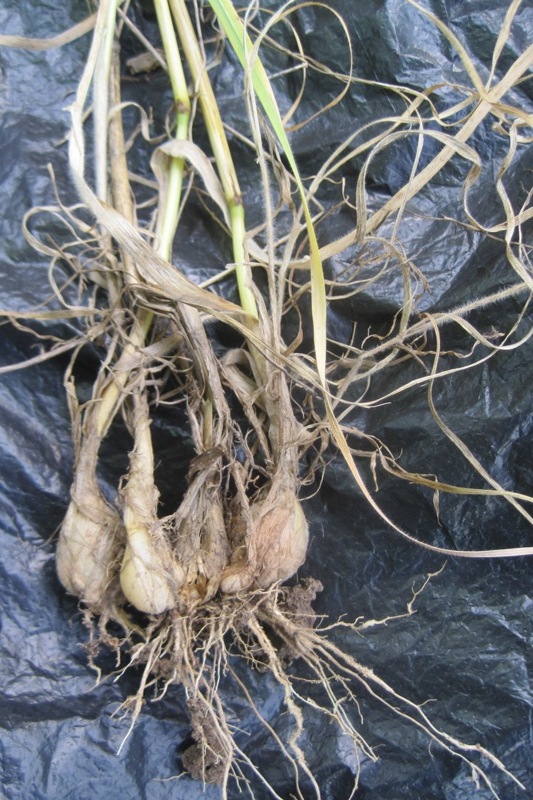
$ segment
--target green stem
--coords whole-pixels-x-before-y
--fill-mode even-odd
[[[227,202],[230,215],[232,243],[238,289],[242,308],[251,319],[251,325],[257,319],[258,315],[255,297],[251,288],[251,274],[247,262],[245,250],[245,220],[241,191],[215,95],[208,76],[204,56],[201,50],[195,30],[184,0],[169,0],[171,10],[185,56],[191,72],[211,146]]]
[[[104,435],[115,413],[129,376],[129,371],[123,367],[136,350],[144,345],[153,320],[154,314],[148,311],[140,311],[130,334],[130,340],[115,366],[113,376],[102,392],[99,405],[97,425],[100,435]],[[187,138],[190,116],[190,103],[187,90],[187,86],[171,18],[166,0],[155,0],[155,7],[166,57],[169,75],[178,112],[176,138]],[[156,252],[168,261],[171,257],[172,245],[179,217],[183,179],[184,164],[183,159],[173,158],[170,165],[168,180],[168,189],[164,206],[159,209],[158,226],[156,234]]]
[[[184,72],[180,53],[167,0],[154,0],[154,4],[166,59],[176,110],[176,140],[184,140],[188,138],[190,119],[190,102],[186,78]],[[167,198],[164,208],[160,209],[156,233],[156,249],[159,255],[169,261],[171,255],[173,242],[179,218],[183,183],[183,177],[185,164],[183,158],[172,158],[170,164],[168,175]]]
[[[245,248],[245,240],[246,232],[244,207],[240,196],[228,201],[229,208],[232,238],[233,254],[235,265],[235,271],[239,292],[240,302],[243,309],[248,316],[255,320],[257,319],[257,307],[254,295],[250,287],[251,279],[251,272],[247,262]]]
[[[167,0],[154,0],[154,3],[171,83],[176,111],[176,140],[188,140],[189,134],[191,107],[187,83],[172,18]],[[170,158],[164,206],[160,208],[156,232],[156,251],[167,260],[171,259],[173,241],[179,219],[185,162],[181,157]],[[207,449],[213,445],[213,403],[210,391],[203,400],[203,446]],[[191,309],[182,309],[182,313],[193,327],[200,325],[198,314]],[[197,443],[200,448],[202,443]]]

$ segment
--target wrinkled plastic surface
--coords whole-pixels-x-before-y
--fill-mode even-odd
[[[183,695],[178,688],[157,703],[147,703],[132,733],[117,756],[129,723],[113,713],[136,686],[136,673],[97,686],[82,645],[88,639],[73,599],[66,596],[55,577],[53,536],[67,505],[73,458],[68,415],[62,384],[66,356],[2,377],[0,385],[0,583],[1,587],[0,686],[0,794],[8,800],[162,800],[219,799],[220,791],[180,777],[180,755],[189,738]],[[504,800],[533,796],[531,753],[533,599],[531,595],[532,560],[449,561],[417,600],[415,614],[366,631],[364,636],[338,635],[343,647],[413,701],[433,700],[426,708],[432,720],[451,734],[492,749],[528,788],[526,793],[491,772]],[[20,220],[31,205],[53,202],[46,164],[54,163],[60,192],[70,192],[63,139],[69,122],[64,107],[70,102],[88,45],[88,37],[46,53],[0,50],[0,264],[3,308],[24,309],[48,297],[47,266],[23,241]],[[402,614],[415,588],[445,560],[395,538],[366,506],[341,463],[329,465],[320,492],[307,505],[313,539],[304,574],[318,577],[326,587],[316,603],[320,614],[378,619]],[[531,452],[533,359],[530,345],[495,357],[485,369],[440,386],[435,398],[440,411],[503,483],[525,493],[533,491]],[[489,791],[474,786],[463,763],[429,747],[423,736],[359,690],[363,731],[379,756],[378,762],[363,761],[357,798],[361,800],[486,800]],[[358,75],[387,82],[426,86],[462,75],[460,62],[432,25],[403,0],[335,1],[352,35]],[[408,244],[430,277],[432,293],[423,301],[427,309],[457,304],[510,280],[500,246],[437,224],[431,218],[448,214],[456,175],[451,170],[438,190],[417,198],[419,215],[410,230]],[[533,535],[526,522],[501,502],[442,497],[438,526],[429,494],[383,479],[378,497],[386,511],[424,540],[457,548],[504,547],[533,544]],[[360,422],[408,460],[455,482],[468,481],[472,476],[431,424],[423,392],[371,412]],[[311,172],[317,151],[326,154],[360,123],[387,112],[387,97],[355,85],[344,103],[323,120],[293,135],[302,170]],[[453,27],[484,77],[503,15],[502,5],[483,0],[428,2],[427,6]],[[332,726],[309,715],[304,744],[325,800],[350,796],[354,756]],[[57,33],[84,17],[85,3],[3,0],[0,10],[0,31],[42,37]],[[238,705],[233,712],[255,757],[282,799],[294,793],[294,779],[251,714]],[[298,24],[306,49],[343,70],[345,53],[329,29],[331,18],[318,6],[300,11]],[[402,287],[393,282],[371,295],[338,305],[335,318],[341,332],[348,331],[354,318],[378,322],[396,310]],[[374,161],[368,179],[376,201],[390,195],[405,181],[409,165],[384,153]],[[283,733],[283,700],[268,675],[251,675],[255,699],[263,716]],[[7,325],[2,328],[1,355],[3,364],[28,359],[39,352],[39,342],[31,335]],[[211,241],[200,223],[190,230],[191,246],[181,253],[190,275],[201,277],[210,260]],[[502,70],[533,38],[532,8],[524,2],[502,59]],[[236,64],[229,58],[217,76],[217,90],[229,122],[239,84]],[[532,149],[522,153],[510,191],[518,206],[531,183]],[[170,413],[154,422],[154,435],[162,448],[187,439]],[[119,428],[106,445],[106,459],[119,475],[129,441]],[[95,374],[97,354],[87,351],[79,368],[81,385]],[[473,202],[490,217],[491,196],[484,195],[482,182]],[[498,307],[498,324],[517,311],[516,302]],[[292,100],[290,83],[279,83],[280,101],[287,106]],[[261,199],[249,190],[250,215],[261,214]],[[481,328],[492,330],[495,311],[476,317]],[[531,82],[523,84],[518,103],[531,102]],[[307,90],[304,116],[317,109],[312,91]],[[501,152],[486,152],[487,164],[497,165]],[[170,497],[171,481],[159,475],[163,493]],[[355,181],[359,164],[352,164],[347,176]],[[54,328],[59,336],[69,335],[67,324]],[[255,796],[266,797],[265,789],[255,785]],[[177,463],[176,474],[183,476],[186,465]],[[221,685],[231,702],[231,686]]]

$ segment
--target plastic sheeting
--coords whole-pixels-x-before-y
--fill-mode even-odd
[[[178,687],[158,703],[147,703],[129,739],[116,755],[129,724],[113,713],[137,686],[135,672],[96,685],[82,645],[88,639],[73,598],[67,597],[55,577],[53,535],[67,506],[73,454],[62,377],[66,356],[39,365],[3,376],[0,385],[0,571],[1,575],[0,700],[0,791],[7,800],[178,800],[220,797],[220,790],[180,776],[180,756],[190,737],[182,694]],[[491,748],[528,788],[526,793],[491,771],[504,800],[531,797],[532,635],[531,559],[464,562],[451,558],[418,599],[415,614],[366,631],[362,636],[337,633],[341,646],[414,701],[432,700],[425,709],[449,734]],[[48,298],[47,265],[26,245],[21,233],[21,220],[28,207],[53,202],[46,165],[53,162],[61,193],[71,192],[63,140],[69,122],[64,107],[70,102],[88,46],[88,36],[57,50],[39,53],[0,50],[0,220],[2,307],[20,311]],[[319,493],[307,504],[312,536],[309,560],[302,574],[318,577],[326,587],[316,602],[319,614],[377,619],[402,614],[415,586],[442,566],[445,559],[399,540],[368,509],[342,463],[330,464]],[[530,344],[492,359],[484,368],[441,385],[435,397],[440,411],[502,483],[524,493],[533,491],[531,452],[533,358]],[[432,24],[403,0],[335,1],[353,37],[357,76],[420,87],[463,77],[459,59]],[[362,761],[358,800],[486,800],[488,789],[475,786],[464,764],[430,747],[422,735],[360,691],[361,728],[379,756],[378,762]],[[417,198],[411,225],[401,235],[429,277],[431,292],[422,300],[422,310],[456,305],[508,282],[511,277],[500,244],[434,221],[451,213],[459,175],[449,168],[438,188]],[[393,519],[427,541],[455,548],[504,547],[533,544],[529,525],[501,501],[442,497],[438,524],[429,493],[383,478],[378,499]],[[431,422],[423,392],[365,414],[359,424],[382,438],[411,465],[421,464],[455,483],[472,477]],[[293,135],[295,150],[304,172],[311,172],[318,153],[325,156],[359,124],[388,112],[389,95],[358,84],[328,117]],[[483,77],[488,74],[492,49],[504,15],[503,5],[482,0],[425,2],[460,38]],[[309,713],[304,744],[325,800],[350,796],[354,756],[333,727]],[[0,28],[3,32],[45,37],[61,31],[85,16],[85,4],[2,0]],[[238,703],[233,712],[251,751],[281,798],[293,796],[294,780],[262,729]],[[342,337],[356,318],[377,325],[396,311],[401,289],[393,280],[370,294],[337,304],[334,317]],[[310,6],[298,12],[299,33],[308,49],[342,70],[345,53],[323,8]],[[371,200],[382,201],[404,182],[411,165],[387,150],[373,162],[368,179]],[[249,675],[259,710],[278,732],[284,732],[283,700],[269,675]],[[4,324],[0,344],[3,364],[36,356],[42,345],[29,333]],[[201,278],[213,247],[221,247],[200,221],[191,226],[189,257],[181,266]],[[533,39],[532,8],[524,2],[502,57],[501,70]],[[229,57],[217,75],[217,91],[229,122],[240,85],[236,63]],[[188,438],[171,414],[162,414],[154,421],[154,435],[161,452]],[[129,440],[119,427],[104,448],[110,479],[122,471]],[[532,149],[522,151],[510,190],[518,206],[531,186]],[[512,317],[518,307],[516,300],[478,314],[475,321],[486,331]],[[475,144],[483,153],[488,176],[503,157],[487,131],[480,130]],[[481,181],[472,201],[488,220],[497,213],[496,199]],[[95,374],[97,353],[87,350],[78,366],[80,386]],[[310,85],[301,114],[308,117],[319,102]],[[289,105],[294,87],[278,82],[281,104]],[[530,81],[513,99],[525,106],[532,101]],[[249,191],[249,215],[262,213],[260,198]],[[135,11],[141,24],[152,26],[148,3]],[[334,227],[320,229],[324,238],[342,233],[342,214]],[[63,337],[69,334],[67,323],[45,329]],[[346,172],[353,185],[361,164],[354,162]],[[103,658],[102,667],[110,673],[114,662]],[[255,784],[255,797],[267,797],[265,790]],[[398,379],[384,376],[380,389]],[[163,495],[173,492],[161,477]],[[334,258],[327,269],[343,269]]]

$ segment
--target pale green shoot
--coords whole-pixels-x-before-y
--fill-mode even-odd
[[[176,111],[176,126],[175,139],[184,140],[188,138],[190,118],[190,102],[187,84],[183,68],[181,57],[167,0],[154,0],[154,4],[166,59],[168,72],[171,84]],[[184,168],[185,163],[183,157],[175,157],[170,159],[170,164],[167,178],[168,182],[166,196],[166,203],[159,216],[156,231],[156,249],[163,258],[170,261],[172,250],[172,244],[178,223],[182,193]]]
[[[241,305],[250,320],[257,320],[257,308],[251,284],[250,270],[247,264],[244,244],[245,238],[245,224],[241,193],[237,177],[215,95],[210,82],[203,55],[188,11],[184,0],[170,0],[170,6],[180,40],[193,80],[212,149],[227,202],[230,220],[235,270]]]
[[[322,264],[316,235],[306,193],[292,149],[284,127],[278,105],[267,74],[243,23],[230,0],[208,0],[218,19],[220,25],[247,74],[250,75],[255,93],[278,139],[292,171],[301,199],[309,241],[313,331],[317,372],[322,386],[326,390],[326,318],[327,314],[326,291]]]

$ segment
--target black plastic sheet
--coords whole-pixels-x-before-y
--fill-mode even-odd
[[[158,703],[148,703],[118,755],[129,722],[114,713],[137,686],[135,671],[97,685],[82,644],[88,639],[74,599],[65,595],[55,575],[53,535],[67,506],[73,458],[67,408],[61,382],[68,355],[2,377],[0,385],[0,571],[1,575],[0,698],[0,791],[7,800],[158,800],[220,797],[220,790],[181,776],[180,756],[190,737],[182,692],[177,687]],[[315,606],[331,619],[399,617],[356,636],[340,629],[337,642],[413,701],[424,702],[433,722],[454,736],[491,749],[528,788],[525,793],[490,769],[503,800],[531,797],[532,635],[531,561],[527,559],[464,561],[451,558],[418,598],[414,616],[402,617],[413,591],[446,560],[398,539],[367,507],[344,466],[336,461],[328,467],[319,494],[307,503],[311,528],[310,557],[301,574],[319,578],[325,587]],[[59,49],[40,53],[0,50],[0,262],[3,309],[24,310],[48,298],[47,265],[25,242],[20,231],[23,215],[31,206],[54,202],[46,164],[53,163],[60,193],[72,196],[63,141],[68,129],[67,112],[89,45],[86,37]],[[503,484],[525,493],[533,491],[531,452],[533,358],[530,345],[494,357],[486,367],[439,386],[436,399],[440,411]],[[361,729],[380,757],[376,763],[363,759],[357,800],[486,800],[490,792],[473,784],[467,766],[430,747],[425,737],[360,690]],[[462,64],[434,26],[404,0],[374,0],[364,4],[335,0],[352,35],[358,77],[421,87],[462,76]],[[450,212],[464,173],[454,166],[445,171],[441,186],[417,198],[412,224],[403,234],[430,280],[431,290],[421,307],[434,310],[463,302],[512,280],[500,244],[434,221]],[[383,477],[378,498],[392,518],[426,541],[458,549],[533,545],[533,535],[526,522],[501,501],[442,497],[438,524],[430,494]],[[412,466],[420,463],[452,482],[471,481],[471,474],[432,424],[423,392],[365,414],[360,426],[380,436]],[[324,157],[364,121],[392,112],[390,97],[358,84],[330,115],[293,134],[295,150],[304,172],[311,172],[318,153]],[[355,765],[349,746],[331,725],[309,713],[304,746],[325,800],[339,800],[350,795]],[[460,37],[481,75],[487,77],[491,53],[506,10],[499,3],[428,2],[428,6]],[[84,18],[85,4],[3,0],[0,15],[1,32],[47,37]],[[233,714],[248,748],[282,799],[292,796],[295,779],[252,714],[236,700]],[[346,336],[356,318],[370,325],[390,318],[401,299],[401,285],[393,281],[371,294],[338,304],[334,313],[340,336]],[[326,11],[311,5],[297,13],[298,29],[307,49],[342,70],[345,56]],[[370,201],[377,203],[404,184],[411,164],[387,151],[374,160],[369,175]],[[475,144],[484,154],[486,174],[472,196],[472,207],[487,219],[498,214],[497,199],[488,189],[502,154],[487,131],[479,131]],[[181,265],[195,278],[206,277],[212,247],[221,247],[201,220],[190,225],[190,246],[180,252]],[[280,692],[268,674],[249,675],[258,709],[280,734],[286,724]],[[4,324],[1,341],[3,364],[32,359],[45,346],[25,331]],[[236,62],[228,57],[217,74],[217,92],[230,124],[241,84]],[[501,71],[533,38],[533,16],[529,4],[523,3],[502,58]],[[163,455],[190,445],[174,416],[163,413],[154,422],[154,437]],[[130,441],[119,427],[104,446],[110,481],[121,472]],[[511,187],[517,206],[531,187],[533,153],[523,149]],[[516,315],[517,300],[478,313],[476,323],[487,331]],[[78,366],[80,386],[95,374],[98,353],[87,350]],[[308,88],[302,116],[313,114],[321,100]],[[290,105],[295,86],[277,82],[281,105]],[[514,100],[531,108],[532,84],[525,82]],[[261,197],[247,192],[250,215],[261,214]],[[144,25],[153,27],[148,4],[136,12]],[[64,338],[71,322],[45,328]],[[160,476],[162,494],[171,500],[173,487]],[[360,164],[352,163],[347,179],[355,182]],[[268,796],[261,784],[253,784],[256,798]],[[328,232],[341,235],[343,215]],[[100,663],[109,674],[114,666],[111,656]],[[221,688],[231,704],[231,686],[223,680]],[[334,272],[343,266],[334,258],[327,268]],[[176,472],[184,476],[186,463],[176,463]]]

